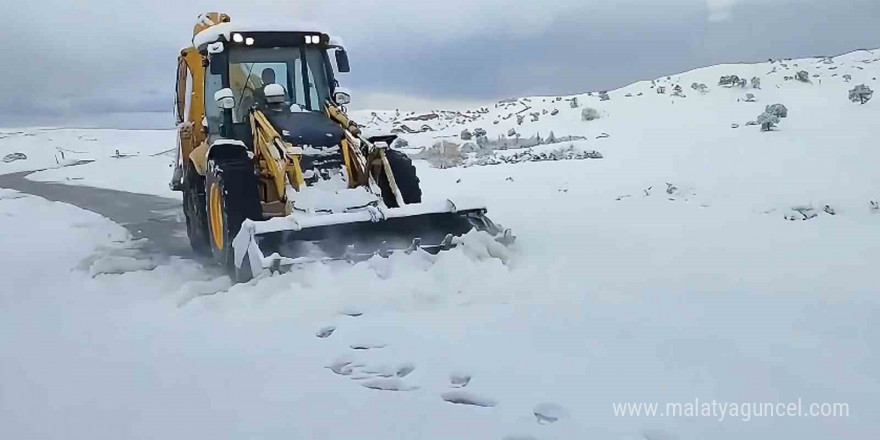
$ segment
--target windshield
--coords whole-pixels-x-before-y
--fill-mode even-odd
[[[323,103],[329,99],[330,89],[326,68],[325,55],[322,50],[315,47],[284,47],[278,48],[243,49],[230,51],[230,86],[234,92],[237,104],[233,112],[234,123],[241,123],[247,118],[248,110],[255,105],[265,105],[264,87],[275,82],[284,88],[286,101],[293,107],[306,111],[323,111]]]

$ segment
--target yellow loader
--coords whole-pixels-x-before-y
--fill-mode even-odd
[[[324,33],[309,29],[271,30],[236,26],[225,13],[201,14],[193,31],[192,46],[182,50],[178,61],[175,110],[178,124],[178,155],[170,188],[183,192],[183,204],[189,240],[195,253],[213,257],[236,281],[246,281],[265,270],[283,270],[301,262],[330,259],[361,260],[398,251],[412,252],[418,249],[433,253],[455,247],[456,238],[476,228],[509,245],[515,238],[486,217],[486,206],[473,200],[424,199],[414,165],[404,153],[390,147],[396,136],[365,137],[359,126],[348,118],[345,107],[351,95],[339,85],[336,74],[350,72],[348,54],[339,42]]]

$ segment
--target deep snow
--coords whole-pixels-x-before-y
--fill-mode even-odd
[[[477,121],[458,124],[438,120],[435,132],[407,136],[411,147],[428,146],[439,136],[456,136],[464,129],[485,128],[492,139],[514,128],[528,135],[586,136],[576,147],[601,151],[605,159],[531,163],[440,170],[418,163],[425,193],[485,197],[492,219],[514,229],[519,239],[508,263],[459,248],[436,257],[398,255],[354,265],[320,264],[234,286],[223,276],[187,260],[147,261],[119,226],[73,207],[7,191],[0,192],[0,221],[2,249],[29,249],[2,255],[7,288],[0,298],[0,427],[12,438],[292,437],[297,438],[602,438],[615,439],[868,438],[879,431],[880,360],[877,341],[878,285],[873,272],[880,262],[879,215],[869,203],[880,199],[878,106],[851,104],[845,91],[880,74],[874,53],[855,52],[825,64],[819,59],[756,64],[716,66],[662,79],[669,92],[679,82],[687,98],[658,95],[647,81],[610,93],[610,102],[581,94],[578,109],[553,97],[529,99],[531,107],[560,113],[521,125],[503,117],[524,107],[493,108]],[[127,132],[125,138],[104,141],[105,132],[70,133],[61,144],[83,135],[98,138],[94,164],[37,173],[48,179],[163,195],[170,171],[166,157],[153,163],[149,155],[173,148],[173,132]],[[847,402],[849,418],[754,418],[749,421],[700,417],[614,417],[612,402],[686,402],[695,400],[735,402]],[[21,150],[34,158],[0,170],[36,169],[55,163],[35,139],[20,144],[22,133],[0,140],[0,154]],[[764,133],[743,124],[777,101],[790,108],[776,132]],[[762,76],[762,90],[717,88],[719,75]],[[822,74],[822,83],[805,84],[781,79],[803,69]],[[587,122],[579,120],[582,106],[596,107],[603,118]],[[785,220],[806,205],[818,215],[807,221]],[[115,142],[142,156],[112,159]],[[133,167],[125,179],[104,171],[118,164]],[[705,82],[712,91],[704,96],[689,86]],[[757,104],[736,101],[754,92]]]

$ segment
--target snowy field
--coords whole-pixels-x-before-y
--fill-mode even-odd
[[[399,255],[354,265],[316,265],[234,286],[216,270],[188,260],[146,258],[122,228],[91,212],[0,189],[0,229],[0,248],[29,250],[3,254],[6,288],[0,296],[0,428],[7,438],[198,438],[567,439],[781,439],[871,438],[879,432],[880,356],[876,267],[880,267],[880,211],[871,204],[880,201],[879,100],[860,105],[847,100],[847,90],[864,83],[876,89],[880,52],[859,51],[825,62],[821,59],[715,66],[611,91],[608,102],[583,94],[574,108],[567,97],[535,97],[488,105],[483,113],[404,123],[407,113],[382,112],[372,129],[431,126],[431,130],[405,136],[412,150],[482,127],[493,140],[513,129],[523,136],[583,136],[575,148],[600,151],[605,158],[437,169],[418,162],[424,193],[485,197],[492,219],[513,229],[519,238],[508,264],[459,248],[437,256]],[[167,190],[174,131],[2,130],[0,155],[23,151],[29,159],[0,165],[0,173],[51,168],[28,178],[175,197]],[[726,417],[615,417],[612,404],[626,402],[845,402],[849,417]],[[777,102],[790,110],[775,131],[765,133],[746,123]],[[716,86],[721,75],[762,78],[761,89]],[[63,159],[94,159],[89,165],[62,167],[57,148],[74,151]],[[598,110],[601,119],[581,121],[584,106]],[[812,83],[783,79],[807,69]],[[705,94],[691,88],[692,82],[709,85]],[[671,97],[677,83],[687,97]],[[357,121],[371,120],[370,112],[359,112]],[[527,107],[522,125],[515,114]],[[757,102],[743,102],[750,92]]]

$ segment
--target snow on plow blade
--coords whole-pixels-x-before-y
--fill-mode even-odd
[[[418,248],[434,254],[454,247],[453,238],[467,233],[473,229],[487,232],[504,245],[512,243],[515,239],[509,230],[505,230],[486,217],[486,207],[480,203],[456,204],[449,200],[408,205],[401,208],[386,208],[368,207],[358,211],[327,214],[298,214],[261,221],[246,220],[233,242],[236,267],[249,267],[253,276],[265,269],[280,270],[299,263],[324,260],[338,260],[361,261],[376,255],[386,256],[395,251],[410,252]]]

